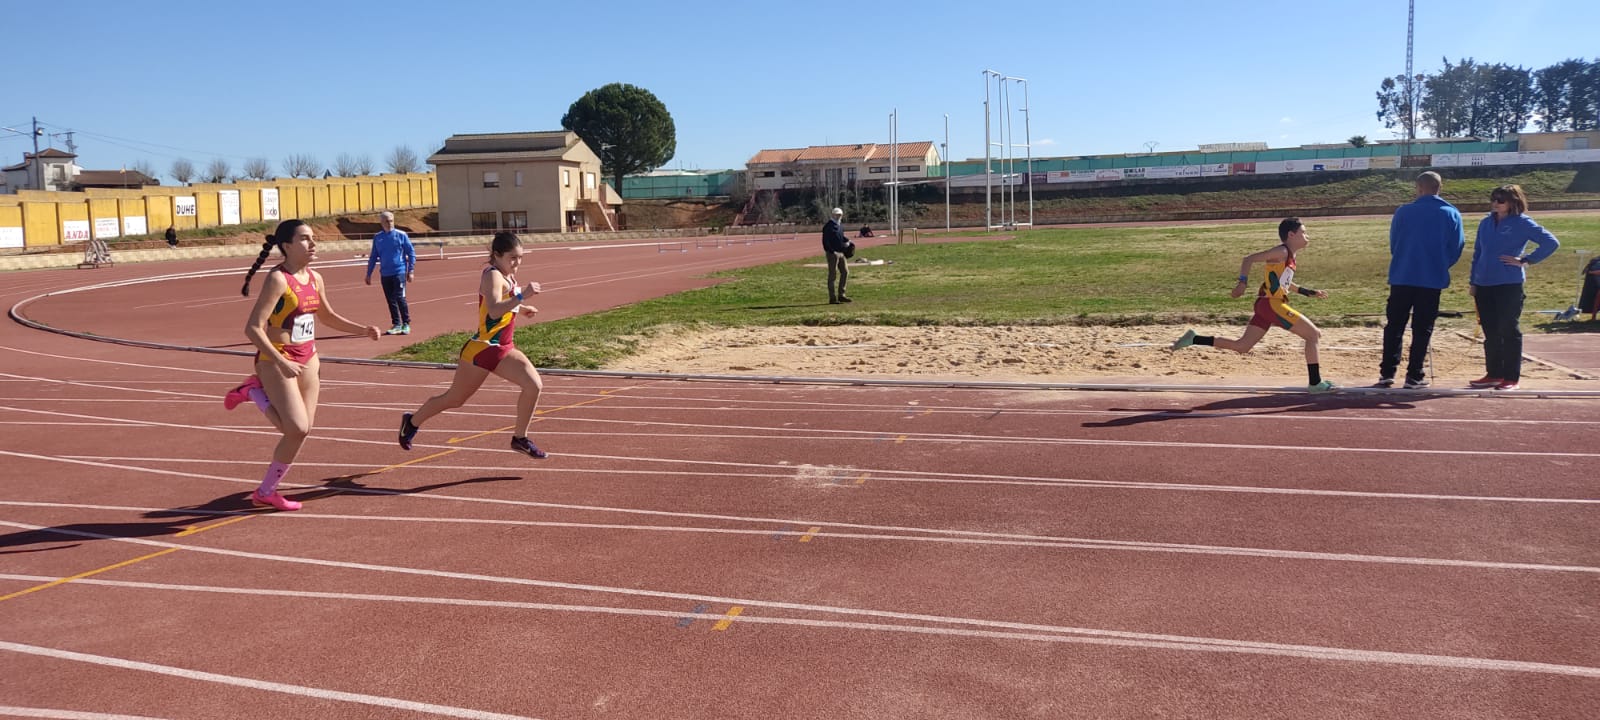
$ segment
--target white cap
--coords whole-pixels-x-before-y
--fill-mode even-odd
[[[843,212],[842,209],[835,207],[837,208],[833,208],[831,214],[834,216],[842,216]]]

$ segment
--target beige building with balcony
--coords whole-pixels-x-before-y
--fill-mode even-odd
[[[600,158],[571,131],[470,134],[453,135],[427,161],[436,168],[440,229],[447,231],[584,232],[616,229],[616,212],[622,204],[620,195],[603,180]]]
[[[769,149],[760,151],[747,162],[748,187],[756,191],[811,187],[854,187],[858,184],[886,183],[893,175],[903,181],[929,177],[931,169],[940,167],[941,161],[935,142],[926,141],[894,144],[870,143],[845,145],[813,146],[797,149]]]

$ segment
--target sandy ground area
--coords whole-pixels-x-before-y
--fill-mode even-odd
[[[1184,329],[1173,326],[1105,327],[835,327],[757,327],[675,332],[645,341],[638,354],[614,364],[614,369],[657,372],[805,376],[868,376],[910,378],[955,378],[1044,382],[1144,382],[1168,384],[1273,383],[1291,385],[1306,381],[1303,341],[1285,331],[1273,330],[1247,355],[1201,346],[1173,352],[1168,346]],[[1321,344],[1322,376],[1344,386],[1368,385],[1377,380],[1382,328],[1324,328]],[[1482,345],[1443,325],[1435,331],[1433,343],[1433,378],[1438,387],[1461,387],[1484,373]],[[1595,385],[1556,368],[1524,361],[1523,384],[1582,387]],[[1197,333],[1238,337],[1243,327],[1196,326]]]

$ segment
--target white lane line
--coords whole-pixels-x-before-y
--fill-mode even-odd
[[[1428,455],[1554,459],[1559,458],[1600,458],[1600,453],[1484,450],[1413,449],[1366,447],[1282,445],[1161,441],[1105,440],[1078,438],[1050,438],[948,433],[918,433],[894,432],[916,442],[1007,444],[1208,450],[1262,450],[1272,452],[1345,453],[1365,453],[1391,455]],[[596,419],[565,416],[548,416],[551,420],[562,422],[680,428],[707,428],[723,430],[751,430],[777,433],[759,438],[781,440],[794,429],[779,427]],[[877,440],[889,430],[853,430],[809,429],[831,439]],[[104,421],[125,419],[56,412],[0,404],[1,410]],[[137,420],[138,425],[229,432],[248,432],[233,429],[146,420]],[[703,463],[713,465],[740,464],[715,461],[681,460],[666,458],[635,458],[641,461]],[[567,457],[598,459],[618,459],[614,456],[573,453],[562,453]],[[345,438],[322,438],[344,442],[367,444],[389,444],[384,442]],[[461,415],[503,417],[504,413],[466,413]],[[263,431],[255,434],[277,435],[276,431]],[[363,407],[347,403],[346,409]],[[475,448],[452,445],[468,451]],[[370,408],[388,411],[387,407]]]
[[[714,535],[801,536],[855,540],[939,543],[964,545],[1217,554],[1294,559],[1333,560],[1361,562],[1393,562],[1460,567],[1501,570],[1562,570],[1600,573],[1600,569],[1577,566],[1444,560],[1421,558],[1319,553],[1275,550],[1256,550],[1252,552],[1233,552],[1245,548],[1225,548],[1228,552],[1221,552],[1217,546],[1186,545],[1091,539],[1054,539],[1022,540],[872,533],[820,532],[794,529],[742,529],[673,525],[649,525],[419,516],[360,515],[298,512],[293,514],[272,514],[288,521],[328,520],[453,525],[488,525],[518,527],[700,534]],[[196,516],[249,516],[257,513],[245,511],[226,511],[22,501],[0,501],[0,506],[152,513],[175,517]],[[916,530],[920,532],[942,532],[934,530]]]
[[[1033,486],[1197,492],[1208,492],[1438,501],[1453,501],[1588,505],[1600,503],[1600,499],[1590,498],[1461,495],[1455,494],[1333,490],[1309,488],[1099,480],[1029,476],[883,470],[861,467],[837,467],[821,466],[820,470],[855,473],[870,472],[875,482]],[[540,468],[537,473],[544,476],[575,474],[661,476],[697,478],[741,478],[792,482],[800,466],[750,463],[750,467],[776,469],[784,472],[726,472],[592,468]],[[75,460],[186,464],[231,464],[259,466],[261,461],[179,457],[59,455],[61,459]],[[436,472],[440,471],[501,472],[507,470],[504,465],[429,464],[394,468],[385,472]],[[297,468],[372,469],[373,463],[297,462]],[[89,426],[85,423],[59,423],[64,425]],[[463,430],[459,433],[479,432]]]
[[[557,503],[423,493],[357,487],[337,489],[343,493],[425,499],[560,510],[682,519],[726,521],[791,527],[799,525],[895,533],[914,533],[924,536],[973,538],[1058,544],[1080,549],[1287,559],[1315,561],[1424,566],[1513,571],[1566,572],[1600,574],[1600,567],[1535,563],[1525,563],[1291,550],[1249,547],[1041,535],[825,521],[813,518],[780,518]],[[97,463],[4,451],[0,454],[169,475],[218,480],[238,484],[255,485],[257,481]],[[284,484],[300,489],[326,489],[325,485]],[[0,506],[15,506],[24,501],[0,501]]]
[[[625,595],[679,599],[849,616],[864,616],[904,622],[936,623],[932,625],[899,624],[798,618],[752,613],[740,617],[755,623],[964,637],[1110,645],[1129,647],[1271,655],[1365,663],[1394,664],[1487,671],[1536,673],[1600,678],[1600,668],[1537,662],[1409,653],[1125,631],[859,609],[838,606],[756,601],[610,588]],[[683,610],[653,610],[641,608],[427,597],[162,584],[89,578],[78,582],[89,585],[198,592],[297,597],[319,599],[449,605],[670,618],[683,617]],[[500,583],[543,584],[539,581],[496,577]],[[6,579],[35,577],[2,575]]]
[[[1590,677],[1600,676],[1600,668],[1545,663],[1351,649],[1320,646],[1292,645],[1198,637],[1180,641],[1086,637],[1067,635],[969,630],[961,628],[820,620],[752,615],[750,621],[765,624],[901,632],[970,637],[1016,639],[1041,641],[1108,644],[1148,648],[1255,653],[1311,658],[1498,671],[1533,672]],[[270,596],[321,599],[498,608],[665,618],[680,618],[683,611],[602,606],[351,593],[342,593],[137,582],[89,578],[78,582],[100,586],[186,592]],[[50,581],[51,577],[0,574],[0,578],[28,581]],[[1078,631],[1124,635],[1128,633],[1070,628],[1055,628],[1059,632],[1070,633]]]
[[[164,720],[154,717],[77,711],[60,709],[8,706],[0,706],[0,716],[40,718],[49,718],[57,720]]]
[[[90,654],[0,640],[0,650],[55,659],[158,674],[192,680],[286,694],[295,696],[368,705],[448,717],[465,718],[473,720],[530,720],[524,716],[519,716],[356,693],[274,682],[100,655]]]

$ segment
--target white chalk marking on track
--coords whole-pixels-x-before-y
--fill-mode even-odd
[[[1389,455],[1422,455],[1516,457],[1545,459],[1562,458],[1600,458],[1600,453],[1438,449],[1214,443],[1027,437],[951,433],[896,433],[916,442],[972,443],[1153,448],[1205,450],[1260,450],[1272,452],[1344,453],[1365,453]],[[759,426],[619,420],[565,416],[545,416],[558,422],[589,423],[681,428],[709,428],[725,430],[755,430],[775,433],[762,439],[785,440],[790,429],[777,426]],[[832,439],[878,440],[885,430],[838,430],[818,428],[809,430]],[[678,460],[667,458],[636,458],[563,452],[566,457],[597,459],[631,459],[660,462],[693,462],[713,465],[730,464],[716,461]],[[1,405],[0,410],[80,418],[90,420],[119,420],[123,419],[58,412]],[[133,422],[147,426],[230,432],[246,431],[188,424],[138,420]],[[362,444],[389,444],[385,442],[336,437],[323,439]],[[503,413],[468,413],[461,415],[503,417]],[[345,408],[361,409],[360,405],[346,403]],[[256,434],[277,434],[274,430]],[[650,436],[671,437],[661,433]],[[450,446],[468,450],[477,448]],[[387,411],[385,407],[370,408]]]
[[[113,714],[46,708],[7,706],[0,706],[0,716],[40,718],[50,718],[56,720],[164,720],[160,718],[119,714]]]
[[[1142,550],[1154,552],[1192,552],[1196,554],[1217,554],[1282,557],[1293,559],[1325,559],[1367,562],[1406,561],[1399,564],[1432,564],[1433,559],[1271,550],[1238,553],[1217,551],[1215,546],[1185,546],[1127,541],[1047,539],[1024,540],[870,533],[818,532],[793,530],[743,529],[672,525],[650,525],[495,519],[491,518],[453,518],[429,516],[384,516],[297,512],[292,515],[274,515],[288,521],[328,520],[453,525],[489,525],[518,527],[728,535],[785,535],[858,540],[896,541],[1018,547],[1105,550]],[[249,516],[257,513],[245,511],[178,510],[166,508],[15,501],[0,501],[0,506],[158,513],[174,516]],[[1445,560],[1453,567],[1467,566],[1485,569],[1536,570],[1559,569],[1600,573],[1600,569],[1577,566]],[[914,532],[937,533],[943,531],[918,529]],[[1302,557],[1298,555],[1316,555],[1321,557]]]
[[[307,564],[522,585],[618,594],[635,598],[644,597],[760,607],[773,610],[786,610],[937,624],[933,626],[791,618],[757,614],[763,623],[971,637],[1099,644],[1150,649],[1170,649],[1286,656],[1317,659],[1505,672],[1523,672],[1600,678],[1600,668],[1535,662],[1418,654],[1113,630],[910,613],[826,605],[757,600],[599,586],[342,562],[175,545],[156,541],[109,538],[143,545],[180,547],[210,553]],[[428,598],[252,589],[239,591],[250,594],[463,605],[680,618],[684,612],[598,606],[583,606],[441,598]],[[89,578],[83,584],[131,586],[128,582]],[[193,592],[232,592],[236,590],[191,586],[176,586]],[[941,625],[974,626],[981,629]],[[79,535],[98,535],[73,531]]]
[[[983,538],[1064,544],[1079,549],[1128,551],[1345,562],[1466,568],[1492,570],[1571,572],[1600,574],[1600,567],[1530,563],[1515,563],[1418,557],[1371,555],[1228,546],[1069,537],[825,521],[812,518],[778,518],[571,504],[436,494],[422,494],[373,488],[337,488],[346,493],[564,510],[689,519],[726,521],[793,526],[797,525],[931,535],[937,537]],[[220,480],[231,483],[255,485],[257,481],[79,461],[0,450],[0,454],[169,475]],[[285,485],[291,487],[316,490],[325,486]],[[0,506],[15,504],[20,501],[0,501]]]
[[[361,704],[449,717],[466,718],[474,720],[530,720],[526,717],[363,694],[281,683],[107,656],[90,654],[0,640],[0,650],[55,659],[158,674],[192,680],[318,699]]]
[[[1457,501],[1587,505],[1600,503],[1600,499],[1583,498],[1467,495],[1450,494],[1336,490],[1303,488],[1100,480],[1068,478],[883,470],[853,467],[825,467],[832,470],[873,473],[877,482],[1030,486],[1172,491],[1291,495],[1437,501]],[[539,469],[539,475],[546,476],[573,474],[663,476],[694,478],[738,478],[791,481],[795,478],[794,466],[749,464],[761,468],[785,468],[787,472],[752,472],[748,473],[600,468],[571,468]],[[234,460],[207,458],[60,455],[62,459],[91,461],[190,464],[236,464],[259,467],[260,460]],[[440,471],[503,472],[507,468],[502,465],[429,464],[391,468],[385,472],[436,472]],[[295,466],[304,468],[369,469],[374,465],[369,463],[299,462]],[[88,426],[84,423],[59,423],[65,425]],[[893,476],[897,472],[911,473],[903,477]]]

